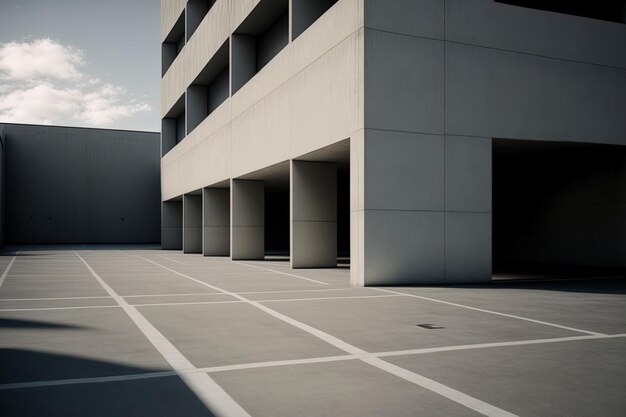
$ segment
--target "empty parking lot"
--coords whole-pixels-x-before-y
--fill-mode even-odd
[[[349,269],[292,270],[282,261],[244,262],[135,247],[64,247],[50,248],[32,247],[0,257],[0,333],[0,416],[209,416],[213,415],[292,416],[556,416],[623,416],[626,412],[626,282],[620,279],[499,282],[484,286],[349,288]]]

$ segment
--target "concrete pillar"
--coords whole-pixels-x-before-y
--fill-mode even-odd
[[[162,249],[171,250],[182,250],[182,201],[166,201],[162,203],[162,217],[161,240],[161,245]]]
[[[183,253],[202,253],[202,195],[183,195]]]
[[[236,260],[264,260],[265,244],[264,215],[265,193],[263,181],[233,179],[231,182],[231,259]]]
[[[483,282],[491,280],[491,140],[487,138],[468,138],[364,129],[351,138],[351,283],[358,286],[377,285],[428,284]]]
[[[292,268],[337,267],[337,168],[336,163],[328,162],[312,162],[291,160],[290,200],[291,220],[290,259]]]
[[[230,256],[230,190],[226,188],[203,188],[203,215],[202,222],[203,228],[202,241],[203,255],[208,256]]]

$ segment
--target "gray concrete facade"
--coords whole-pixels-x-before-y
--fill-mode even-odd
[[[289,176],[291,208],[290,255],[292,268],[331,266],[331,252],[337,251],[338,222],[332,240],[332,215],[320,219],[312,212],[338,204],[330,185],[317,191],[297,173],[304,162],[349,166],[351,283],[357,286],[401,284],[479,283],[491,280],[494,267],[506,253],[500,250],[518,199],[492,184],[513,183],[512,172],[492,169],[520,146],[536,156],[535,143],[562,144],[551,165],[543,165],[543,175],[549,179],[561,170],[562,157],[575,144],[593,144],[599,155],[623,155],[626,148],[626,50],[626,26],[622,15],[604,21],[591,4],[573,14],[567,9],[560,13],[488,0],[340,0],[336,1],[216,0],[161,79],[161,113],[165,123],[180,112],[180,98],[216,62],[221,62],[225,45],[229,47],[230,94],[204,118],[186,126],[186,137],[167,149],[161,161],[162,200],[166,201],[210,187],[252,179],[275,184],[283,163],[291,163]],[[625,208],[620,190],[626,189],[623,158],[618,157],[607,176],[595,163],[588,173],[598,181],[582,181],[573,169],[560,185],[573,191],[557,205],[530,229],[517,228],[519,241],[533,241],[530,230],[550,231],[537,245],[546,249],[537,255],[516,257],[518,261],[626,267]],[[181,14],[194,12],[183,0],[162,0],[162,42],[171,38]],[[239,232],[251,226],[240,219],[236,186],[231,186],[231,258],[240,259],[235,250],[244,247]],[[255,249],[245,255],[262,260],[261,216],[257,212],[256,235],[245,243]],[[533,196],[534,204],[523,204],[529,216],[548,198]],[[571,203],[579,207],[600,204],[603,208],[589,217],[589,209],[571,209]],[[298,201],[308,201],[306,217],[298,218]],[[323,220],[327,232],[306,222]],[[591,190],[607,184],[601,197]],[[181,109],[195,117],[198,109]],[[557,194],[557,188],[541,189]]]
[[[52,243],[156,243],[160,242],[159,144],[159,133],[83,128],[16,124],[3,124],[3,181],[6,186],[2,207],[6,224],[5,244]]]

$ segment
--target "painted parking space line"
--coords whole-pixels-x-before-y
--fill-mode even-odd
[[[43,311],[66,310],[73,310],[88,309],[111,308],[119,308],[119,305],[99,305],[95,306],[80,306],[58,307],[51,307],[29,308],[0,308],[0,312],[17,312],[38,311]]]
[[[305,280],[323,285],[329,285],[329,283],[324,282],[309,278],[281,271],[278,271],[271,269],[255,265],[249,264],[249,263],[233,261],[234,262],[238,265],[243,265],[251,268],[255,268],[275,273],[289,276]]]
[[[310,358],[257,362],[188,369],[177,371],[161,371],[113,376],[76,378],[0,384],[0,390],[6,390],[52,386],[109,382],[156,378],[178,375],[180,373],[214,373],[263,368],[312,364],[363,359],[367,358],[404,356],[433,353],[491,348],[546,344],[591,340],[622,338],[626,337],[626,333],[610,335],[597,335],[576,336],[557,338],[487,343],[481,344],[459,345],[430,348],[426,348],[358,354],[351,354]]]
[[[115,382],[167,377],[176,376],[178,372],[172,371],[164,371],[162,372],[153,372],[134,374],[99,377],[70,378],[66,379],[54,380],[35,381],[23,382],[0,384],[0,390],[9,390],[33,388],[47,387],[68,385],[85,384]]]
[[[234,293],[244,295],[263,294],[286,293],[312,292],[335,291],[343,291],[353,289],[353,288],[346,287],[344,288],[335,288],[313,289],[287,290],[262,291],[251,291],[236,292]]]
[[[213,413],[221,417],[251,417],[248,413],[213,380],[207,373],[183,373],[179,371],[195,369],[192,363],[161,333],[133,306],[129,304],[108,285],[77,252],[74,252],[81,260],[93,276],[125,312],[157,350],[179,375],[182,380]]]
[[[16,256],[13,256],[11,260],[8,264],[0,277],[0,287],[1,287],[5,280],[8,274],[16,259],[17,254]]]
[[[370,365],[424,388],[486,416],[493,417],[514,417],[514,414],[485,402],[413,372],[384,361],[378,358],[366,358],[361,360]],[[208,284],[150,260],[137,255],[140,258],[184,277],[213,289],[220,291],[246,302],[272,316],[306,332],[350,354],[366,354],[369,353],[325,332],[289,317],[260,303]]]
[[[403,297],[400,295],[389,294],[391,295],[374,295],[352,296],[324,297],[299,298],[285,299],[273,299],[257,300],[255,301],[261,303],[272,302],[287,302],[306,301],[329,300],[335,300],[358,299],[376,298],[395,297]]]
[[[129,298],[152,297],[162,297],[189,296],[205,296],[224,295],[221,293],[217,292],[213,292],[211,293],[183,293],[175,294],[177,293],[159,294],[134,295],[127,295],[121,296],[124,298]]]
[[[53,297],[31,298],[0,298],[0,302],[7,301],[40,301],[63,300],[87,299],[107,299],[112,298],[109,296],[78,296],[74,297]]]
[[[309,301],[340,300],[352,299],[375,298],[402,297],[402,295],[388,294],[390,295],[351,296],[325,297],[297,298],[287,299],[279,299],[257,300],[256,302],[262,303],[271,302],[286,302]],[[91,306],[78,306],[56,307],[11,308],[0,308],[0,312],[48,311],[55,310],[71,310],[86,309],[109,308],[119,308],[119,305],[93,305]],[[223,300],[221,301],[200,301],[157,303],[143,303],[135,304],[131,302],[130,305],[137,307],[179,306],[184,305],[202,305],[221,304],[244,303],[246,301],[238,300]]]
[[[607,335],[605,334],[571,327],[521,316],[484,309],[446,301],[407,293],[380,288],[370,288],[389,293],[406,295],[411,297],[448,305],[481,312],[526,321],[571,331],[593,335]]]

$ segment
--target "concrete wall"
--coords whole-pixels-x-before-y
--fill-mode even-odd
[[[491,280],[492,248],[492,144],[493,138],[626,144],[626,73],[626,25],[511,6],[487,0],[339,0],[306,30],[294,32],[294,18],[289,22],[292,37],[287,45],[250,79],[252,59],[242,61],[247,43],[231,35],[258,4],[259,0],[217,0],[161,81],[161,114],[164,118],[218,49],[230,39],[231,53],[231,95],[161,160],[163,201],[243,177],[350,138],[350,241],[352,281],[354,285],[477,282]],[[166,7],[161,26],[167,29],[176,13]],[[309,2],[291,0],[290,7],[301,7]]]
[[[6,189],[7,243],[107,243],[160,242],[159,133],[28,125],[4,124],[6,144]]]
[[[166,200],[246,174],[273,164],[297,157],[319,148],[348,138],[363,126],[362,84],[361,79],[363,61],[362,0],[340,0],[307,30],[283,49],[244,86],[221,104],[183,140],[162,158],[162,199]],[[161,81],[161,116],[165,116],[214,55],[259,1],[217,0]],[[163,14],[161,24],[167,26],[170,14]],[[238,70],[231,67],[233,75]]]
[[[6,209],[5,207],[6,203],[5,194],[5,156],[6,152],[5,147],[4,126],[0,124],[0,247],[5,244],[5,232],[6,234],[5,217]]]
[[[491,138],[542,140],[626,144],[626,120],[623,116],[626,100],[626,41],[626,25],[500,4],[489,0],[400,0],[392,2],[381,0],[364,0],[364,131],[353,136],[351,141],[352,281],[355,285],[372,284],[482,281],[490,279],[492,250]]]

